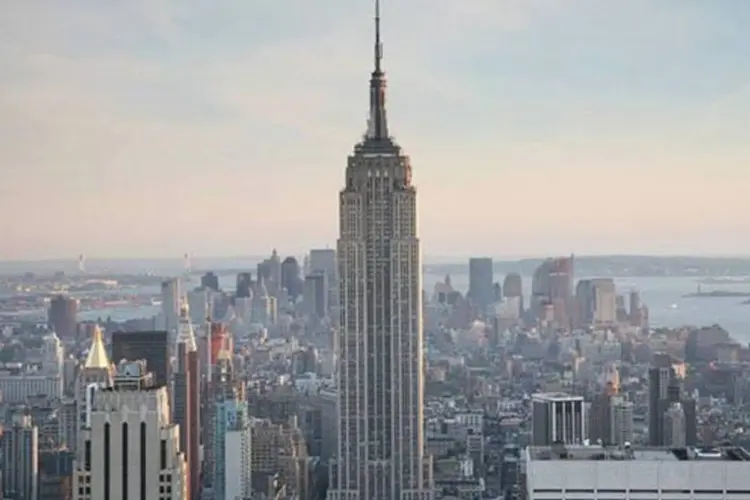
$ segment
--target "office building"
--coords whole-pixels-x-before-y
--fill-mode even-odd
[[[328,277],[324,272],[318,271],[305,277],[303,289],[303,304],[305,312],[309,317],[316,318],[323,318],[327,316],[329,310],[328,305]]]
[[[295,257],[290,256],[285,258],[281,264],[281,286],[286,289],[289,297],[292,302],[296,302],[297,298],[302,294],[302,282],[300,276],[300,267]]]
[[[78,300],[64,295],[58,295],[50,300],[48,312],[48,326],[61,338],[67,340],[74,339],[77,335],[77,316],[79,305]]]
[[[200,491],[200,376],[196,341],[189,315],[189,310],[185,299],[181,308],[179,329],[176,340],[176,368],[174,376],[173,395],[173,421],[180,427],[180,449],[184,452],[188,468],[187,481],[190,500],[198,500]]]
[[[179,326],[179,317],[181,294],[181,279],[175,278],[163,282],[161,288],[162,310],[163,328],[167,331],[170,338],[174,339],[177,334]]]
[[[45,374],[29,370],[27,366],[23,366],[18,369],[6,370],[0,370],[0,395],[2,395],[2,401],[7,404],[25,404],[29,398],[41,395],[51,399],[60,399],[63,395],[63,379],[62,374]]]
[[[664,353],[658,353],[654,355],[652,364],[648,371],[649,389],[649,406],[648,419],[649,445],[654,446],[665,446],[674,441],[674,426],[670,427],[668,436],[665,426],[667,422],[676,419],[676,411],[682,411],[684,415],[681,425],[685,433],[684,443],[689,446],[695,445],[697,441],[697,426],[696,405],[695,401],[684,394],[682,386],[686,368],[684,363]],[[666,415],[671,409],[669,420]],[[674,403],[679,403],[678,407]]]
[[[86,419],[93,402],[94,392],[101,388],[111,387],[113,368],[106,351],[101,330],[97,324],[93,329],[92,341],[83,366],[78,375],[76,384],[75,405],[77,418],[73,437],[78,444],[78,430],[87,423]]]
[[[535,270],[532,280],[531,302],[530,307],[535,318],[539,319],[550,313],[552,320],[562,326],[569,326],[576,309],[573,298],[574,266],[574,257],[548,258]]]
[[[244,394],[240,391],[235,393],[224,393],[224,397],[216,401],[214,417],[214,436],[212,441],[214,458],[213,487],[213,499],[218,500],[234,500],[238,498],[249,498],[252,492],[251,459],[251,444],[252,434],[247,401],[239,398]]]
[[[212,301],[211,291],[204,288],[198,288],[187,293],[187,301],[190,312],[190,318],[192,323],[196,325],[205,325],[207,321],[211,318],[211,310],[210,306]]]
[[[40,450],[39,459],[39,496],[40,500],[70,500],[73,494],[72,485],[73,481],[74,461],[75,456],[74,452],[64,449],[46,450]]]
[[[527,499],[532,500],[644,500],[648,499],[681,500],[737,500],[747,498],[750,490],[750,476],[747,472],[750,453],[741,448],[712,449],[707,451],[691,448],[678,448],[667,450],[660,448],[648,448],[642,449],[627,447],[604,448],[597,446],[554,446],[550,447],[530,447],[524,450]]]
[[[115,332],[112,336],[112,358],[117,364],[122,360],[135,361],[143,359],[147,362],[147,369],[154,374],[155,385],[167,385],[170,379],[171,374],[170,351],[168,343],[168,336],[166,331],[141,331],[139,332]]]
[[[493,260],[490,258],[471,258],[469,261],[469,285],[468,296],[472,304],[480,309],[484,313],[489,305],[495,302],[493,284],[494,275],[493,266]]]
[[[248,298],[252,297],[252,290],[254,286],[254,283],[252,279],[252,274],[248,272],[238,273],[236,280],[235,298]]]
[[[205,381],[203,405],[204,411],[201,415],[201,427],[203,431],[204,457],[204,485],[215,491],[214,486],[217,480],[221,483],[225,483],[224,463],[220,461],[224,453],[215,442],[219,438],[223,439],[217,431],[221,427],[217,419],[219,405],[227,401],[238,402],[246,401],[246,390],[244,381],[235,377],[232,362],[232,351],[222,347],[217,353],[211,366],[212,376]]]
[[[336,251],[332,249],[314,249],[310,251],[308,262],[310,267],[306,271],[307,275],[322,273],[326,275],[326,285],[327,289],[326,293],[328,294],[326,315],[331,315],[335,322],[338,322],[337,314],[331,314],[338,312],[339,299],[339,287]]]
[[[611,445],[622,445],[633,441],[634,404],[612,390],[613,385],[608,383],[608,390],[594,397],[588,411],[588,437],[591,443],[599,443],[606,446]]]
[[[532,396],[532,443],[536,446],[549,446],[556,443],[573,444],[582,444],[587,437],[585,408],[583,398],[562,393],[539,393]]]
[[[410,159],[389,134],[386,116],[386,78],[381,66],[380,22],[379,5],[376,1],[375,67],[370,80],[370,115],[366,134],[348,159],[344,187],[340,193],[340,234],[337,253],[341,296],[340,327],[337,332],[338,372],[336,380],[338,392],[339,432],[337,459],[330,466],[329,500],[367,500],[371,499],[428,500],[434,496],[431,460],[425,456],[423,411],[424,395],[424,368],[422,319],[421,258],[417,227],[416,190],[413,184]]]
[[[39,453],[38,428],[32,424],[32,416],[22,407],[12,413],[10,427],[6,427],[3,432],[2,439],[3,462],[2,487],[3,498],[30,500],[46,500],[39,497],[38,491],[39,473],[38,469]]]
[[[219,281],[218,277],[215,273],[211,272],[206,272],[201,278],[201,288],[202,288],[216,292],[220,291]]]
[[[120,375],[129,380],[125,385],[99,390],[92,399],[84,427],[80,432],[76,455],[73,492],[75,500],[124,500],[128,499],[167,500],[183,500],[187,498],[187,464],[179,446],[179,427],[172,422],[167,391],[165,387],[149,387],[144,383],[141,388],[133,389],[132,379],[137,379],[145,376],[137,363],[121,363],[118,367],[121,371]]]

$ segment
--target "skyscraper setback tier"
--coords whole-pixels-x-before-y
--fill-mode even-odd
[[[432,467],[429,458],[424,456],[423,401],[424,394],[422,308],[420,250],[416,224],[416,191],[411,182],[410,160],[388,134],[385,105],[386,78],[381,66],[380,21],[379,6],[376,2],[375,66],[370,82],[370,116],[366,135],[348,159],[345,186],[340,193],[340,236],[338,240],[338,254],[341,304],[337,371],[339,431],[337,459],[332,465],[329,500],[427,500],[433,497]]]

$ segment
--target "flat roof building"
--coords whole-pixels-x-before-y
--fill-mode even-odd
[[[527,500],[615,500],[629,500],[657,498],[676,500],[705,499],[718,500],[736,500],[750,498],[750,476],[747,472],[750,462],[750,453],[739,447],[716,449],[676,448],[657,448],[635,449],[628,446],[608,448],[597,446],[571,446],[555,445],[544,447],[528,447],[525,452]]]

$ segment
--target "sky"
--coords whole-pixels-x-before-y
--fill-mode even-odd
[[[0,259],[30,260],[85,255],[92,257],[162,257],[266,254],[275,246],[283,255],[336,244],[338,191],[343,185],[346,158],[365,130],[373,49],[372,0],[66,0],[4,0],[0,20]],[[750,2],[743,0],[382,0],[384,49],[390,131],[412,159],[419,200],[419,228],[425,255],[541,256],[573,253],[750,254],[750,217],[746,211],[750,173],[750,63]]]

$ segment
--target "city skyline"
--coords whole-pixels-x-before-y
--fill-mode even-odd
[[[339,188],[342,157],[364,126],[366,98],[360,56],[370,50],[370,1],[274,2],[245,6],[219,0],[209,9],[194,0],[180,2],[136,0],[118,8],[82,1],[63,7],[49,1],[20,2],[0,12],[0,30],[7,34],[0,50],[0,156],[5,181],[0,189],[0,229],[5,240],[0,259],[36,260],[85,254],[96,257],[263,254],[271,242],[289,253],[333,244],[336,235],[334,191]],[[642,0],[605,6],[591,0],[558,2],[477,0],[458,8],[455,3],[418,0],[399,2],[386,1],[386,71],[393,76],[388,94],[399,140],[413,158],[420,197],[420,232],[426,254],[507,256],[581,253],[750,254],[750,225],[742,217],[743,165],[750,157],[741,129],[748,115],[750,71],[743,66],[750,6],[687,1],[656,5]]]

